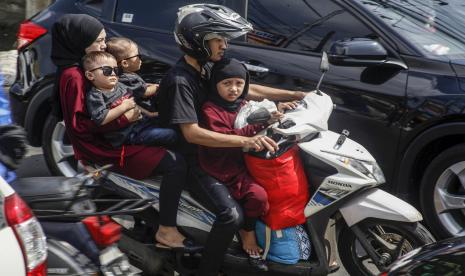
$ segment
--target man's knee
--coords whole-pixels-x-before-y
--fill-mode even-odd
[[[165,157],[168,160],[167,165],[173,172],[179,173],[183,173],[183,174],[187,173],[187,165],[182,155],[179,154],[168,150]]]
[[[238,229],[240,228],[243,223],[243,216],[242,211],[239,206],[235,206],[233,207],[229,207],[225,209],[217,216],[217,220],[216,223],[223,225],[227,225],[228,227],[232,227]]]

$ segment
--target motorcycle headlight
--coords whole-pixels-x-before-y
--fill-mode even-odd
[[[347,157],[339,156],[338,160],[345,164],[350,166],[359,172],[370,178],[376,180],[378,184],[384,183],[385,182],[385,178],[383,173],[381,169],[377,163],[375,162],[369,162],[355,159]]]

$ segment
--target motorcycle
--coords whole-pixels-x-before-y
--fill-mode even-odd
[[[375,159],[363,146],[348,138],[349,134],[345,129],[341,134],[328,130],[327,121],[333,109],[333,103],[330,97],[321,91],[319,87],[329,66],[325,52],[322,57],[320,68],[323,73],[315,90],[311,92],[300,102],[298,107],[285,113],[283,120],[278,124],[269,127],[264,133],[276,140],[282,153],[294,145],[298,145],[312,194],[304,210],[306,221],[304,227],[310,237],[313,252],[309,259],[301,261],[294,265],[286,265],[267,261],[269,270],[265,275],[327,275],[329,271],[330,252],[337,251],[346,270],[352,275],[378,275],[400,256],[420,246],[433,242],[434,238],[420,222],[422,218],[421,214],[411,205],[376,187],[385,182],[384,176]],[[129,239],[139,242],[141,247],[121,247],[123,251],[130,252],[129,256],[141,263],[147,263],[143,255],[150,251],[161,259],[161,265],[155,266],[150,270],[142,265],[140,268],[149,275],[172,275],[174,270],[182,275],[191,275],[201,255],[178,252],[167,253],[159,252],[155,249],[153,235],[157,229],[158,204],[160,188],[160,178],[140,181],[115,173],[109,173],[102,183],[104,190],[115,197],[153,199],[153,206],[141,213],[116,219],[124,226],[123,231]],[[200,243],[204,243],[216,216],[192,197],[188,192],[184,191],[179,204],[177,223],[181,232]],[[261,275],[249,265],[246,254],[243,253],[237,237],[235,237],[225,256],[222,270],[227,275]],[[260,110],[249,115],[249,122],[267,121],[269,113]],[[335,221],[335,231],[327,234],[329,221]],[[331,236],[338,244],[325,242],[325,234]],[[271,153],[263,152],[263,158],[272,158]]]
[[[9,184],[28,204],[38,219],[47,237],[48,253],[49,253],[47,275],[102,275],[106,276],[119,275],[137,276],[141,271],[130,264],[127,256],[118,249],[117,244],[121,236],[121,226],[110,219],[110,215],[137,213],[152,205],[149,200],[106,200],[102,198],[95,200],[92,194],[98,185],[98,178],[93,176],[101,172],[97,171],[90,174],[82,174],[72,178],[60,177],[41,177],[19,178]],[[97,200],[99,205],[105,202],[108,207],[104,210],[96,210]]]

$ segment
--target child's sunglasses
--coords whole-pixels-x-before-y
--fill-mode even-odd
[[[119,76],[121,72],[120,68],[118,67],[104,66],[100,66],[102,67],[98,67],[88,71],[91,72],[92,72],[96,70],[101,69],[104,76],[111,76],[113,71],[117,77],[118,76]]]
[[[136,54],[138,55],[134,55],[123,59],[121,60],[126,60],[136,57],[139,59],[141,59],[141,55],[140,54]]]

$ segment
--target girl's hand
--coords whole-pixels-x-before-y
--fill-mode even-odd
[[[276,122],[277,122],[284,117],[284,114],[278,111],[274,111],[272,112],[271,113],[271,117],[268,121],[268,124],[272,124]]]

